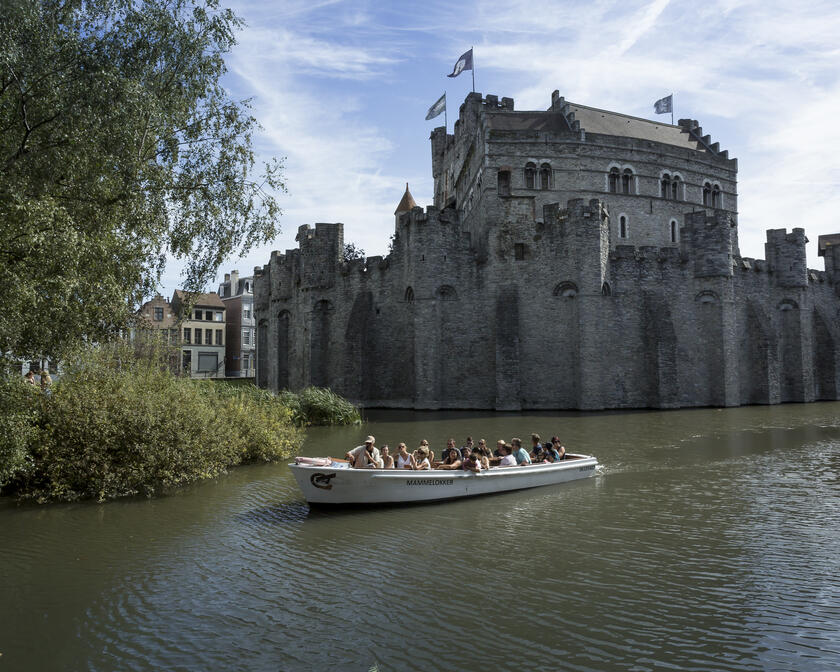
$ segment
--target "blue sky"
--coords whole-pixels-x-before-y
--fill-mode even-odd
[[[764,258],[765,229],[804,227],[809,238],[808,267],[823,269],[815,248],[819,234],[840,232],[840,68],[840,3],[815,1],[800,4],[773,0],[725,0],[700,3],[662,0],[647,2],[516,0],[469,2],[375,2],[238,0],[231,5],[248,25],[227,60],[229,73],[224,82],[235,98],[252,98],[254,112],[264,128],[255,140],[261,157],[284,157],[288,193],[280,195],[282,232],[273,243],[223,265],[218,276],[235,268],[244,276],[268,262],[271,251],[295,248],[296,229],[303,224],[339,221],[345,223],[345,237],[372,254],[385,254],[394,224],[393,212],[408,181],[418,205],[430,204],[433,190],[428,134],[444,120],[424,121],[426,110],[446,89],[450,132],[460,104],[472,87],[469,71],[452,80],[446,77],[460,53],[474,45],[476,91],[514,97],[517,109],[547,109],[553,89],[574,102],[653,119],[653,101],[673,91],[676,116],[698,119],[706,132],[739,161],[739,234],[742,255]],[[179,283],[180,264],[169,263],[161,287],[168,296]]]

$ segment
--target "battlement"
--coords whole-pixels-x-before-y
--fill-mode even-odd
[[[698,121],[693,119],[678,119],[678,126],[709,153],[723,160],[734,162],[735,169],[737,169],[737,159],[729,159],[728,150],[721,150],[718,142],[713,142],[711,136],[703,133],[703,130]]]

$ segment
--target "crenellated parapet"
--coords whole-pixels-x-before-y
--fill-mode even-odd
[[[513,100],[471,92],[465,99],[451,135],[442,126],[431,131],[435,205],[419,208],[407,188],[396,210],[389,254],[344,262],[342,223],[322,223],[298,228],[296,249],[273,252],[267,264],[255,270],[255,306],[258,328],[258,385],[275,390],[322,385],[366,406],[411,408],[576,409],[717,406],[840,398],[840,281],[840,234],[819,237],[826,271],[807,269],[803,229],[767,231],[766,260],[739,256],[737,229],[737,163],[693,120],[681,120],[679,126],[570,103],[554,91],[549,110],[516,111]]]
[[[767,241],[765,245],[766,255],[769,270],[773,272],[777,286],[791,288],[808,286],[806,247],[808,241],[803,228],[795,228],[789,233],[784,229],[767,230]]]
[[[686,213],[684,223],[680,231],[680,250],[689,258],[694,260],[694,277],[726,277],[732,275],[732,260],[735,253],[735,220],[730,213],[718,210],[712,214],[702,211]]]

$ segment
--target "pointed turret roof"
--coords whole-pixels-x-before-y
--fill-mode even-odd
[[[417,207],[417,205],[414,199],[409,190],[408,183],[406,183],[406,187],[405,192],[394,214],[396,215],[401,213],[410,211],[412,208]]]

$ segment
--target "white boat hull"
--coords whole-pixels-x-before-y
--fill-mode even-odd
[[[289,465],[307,501],[311,504],[374,504],[424,502],[443,500],[546,486],[595,476],[597,459],[591,456],[575,455],[566,460],[551,464],[539,464],[520,467],[493,468],[479,473],[462,470],[436,470],[426,471],[335,468],[293,464]]]

